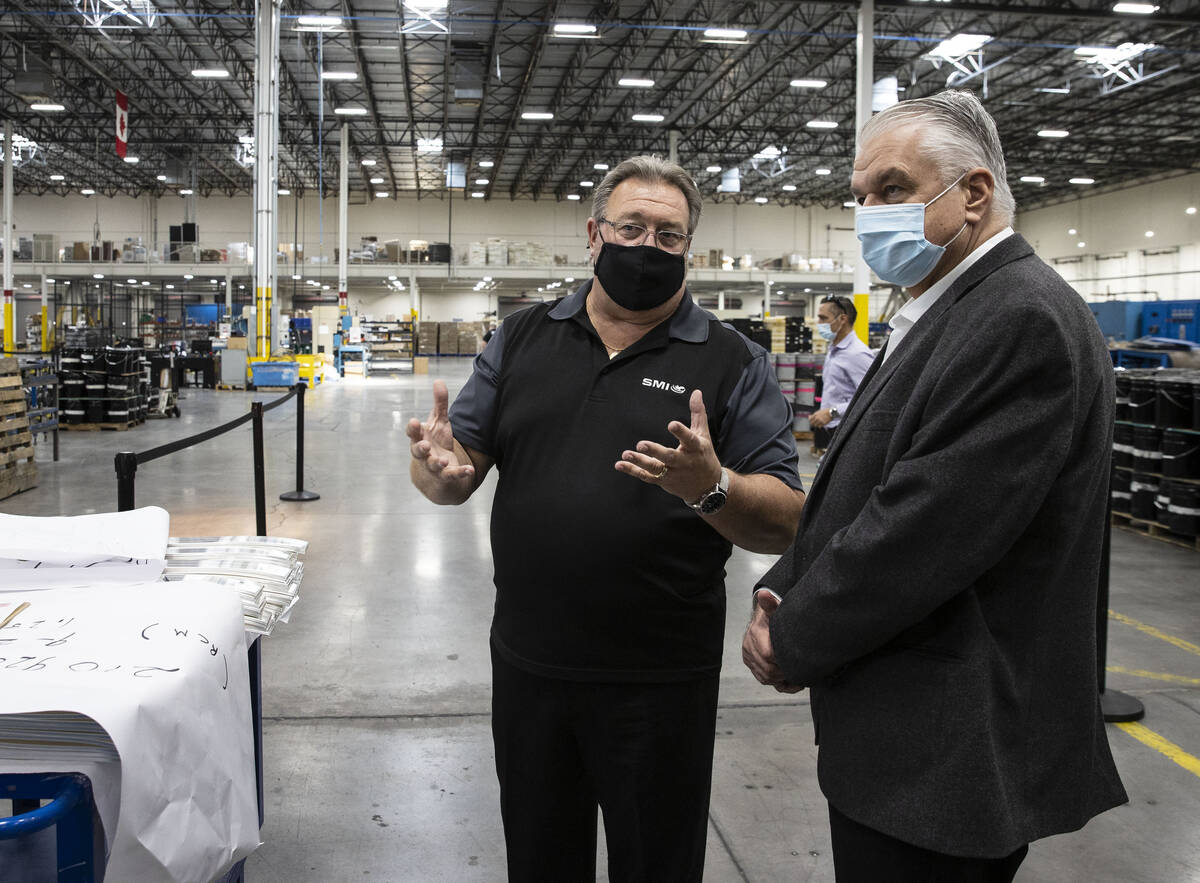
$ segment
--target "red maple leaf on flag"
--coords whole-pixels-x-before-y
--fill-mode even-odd
[[[122,158],[126,156],[128,137],[128,98],[122,91],[116,90],[116,153]]]

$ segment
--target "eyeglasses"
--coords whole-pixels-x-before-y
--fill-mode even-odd
[[[682,254],[688,247],[693,235],[675,231],[663,230],[655,230],[652,234],[647,227],[627,222],[614,222],[605,218],[599,218],[600,222],[609,224],[613,229],[621,243],[627,245],[644,244],[648,237],[653,237],[654,244],[660,249],[672,254]]]
[[[829,303],[833,304],[839,308],[843,313],[849,313],[850,309],[853,305],[852,301],[848,298],[844,296],[828,295],[821,300],[821,304]]]

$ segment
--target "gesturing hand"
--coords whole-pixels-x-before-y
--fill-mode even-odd
[[[694,502],[720,480],[721,466],[712,443],[702,393],[698,389],[693,391],[689,400],[690,428],[678,421],[671,421],[666,429],[680,442],[677,447],[671,448],[646,440],[639,441],[636,446],[637,450],[625,450],[615,467],[618,471],[658,486],[689,503]]]
[[[443,481],[458,481],[474,475],[474,468],[471,464],[460,465],[455,449],[453,434],[448,415],[448,392],[445,382],[436,379],[433,384],[434,404],[427,420],[422,422],[414,418],[409,421],[406,432],[411,442],[412,457],[423,465],[426,471]]]
[[[743,639],[742,654],[744,663],[761,684],[773,686],[778,692],[789,693],[798,692],[804,688],[787,684],[782,672],[776,664],[769,631],[769,618],[779,606],[779,601],[771,593],[764,591],[758,593],[754,612]]]

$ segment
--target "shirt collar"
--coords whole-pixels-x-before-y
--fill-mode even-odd
[[[914,325],[966,271],[997,245],[1014,233],[1012,227],[1007,227],[995,234],[972,251],[943,277],[921,295],[908,301],[893,317],[888,323],[893,329],[904,326]]]
[[[708,339],[708,322],[715,317],[695,304],[687,290],[675,312],[668,321],[668,336],[689,342],[702,343]],[[549,317],[556,320],[562,320],[576,317],[585,310],[586,299],[591,287],[593,280],[589,279],[571,294],[565,297],[550,310]]]

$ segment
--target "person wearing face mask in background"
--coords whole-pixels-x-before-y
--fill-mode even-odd
[[[912,299],[896,315],[891,336],[862,383],[809,490],[795,544],[755,587],[755,611],[743,642],[743,658],[759,681],[789,693],[807,686],[818,745],[818,779],[828,804],[837,881],[1011,881],[1033,840],[1081,828],[1090,818],[1128,800],[1111,757],[1099,703],[1095,641],[1098,581],[1104,543],[1114,401],[1112,365],[1099,329],[1081,298],[1011,228],[1014,208],[995,122],[971,92],[947,91],[894,105],[870,119],[861,134],[850,187],[858,203],[856,226],[867,262],[881,279],[906,286]],[[1034,866],[1030,880],[1054,876]]]
[[[843,296],[832,295],[823,298],[818,307],[817,333],[829,343],[822,373],[821,409],[809,415],[809,423],[813,430],[813,448],[823,453],[828,447],[856,390],[869,369],[875,355],[853,330],[858,313],[851,299]]]
[[[701,195],[682,167],[645,155],[618,164],[597,187],[586,233],[596,276],[567,297],[510,315],[497,329],[451,409],[445,384],[434,382],[434,408],[426,422],[410,421],[411,480],[430,500],[442,504],[461,504],[479,487],[492,464],[500,473],[491,510],[496,599],[492,628],[493,732],[510,881],[595,881],[597,808],[603,809],[611,881],[700,881],[702,877],[725,614],[724,566],[734,543],[750,550],[782,552],[794,537],[803,500],[790,404],[782,397],[768,353],[694,304],[685,285],[687,252],[701,212]]]

